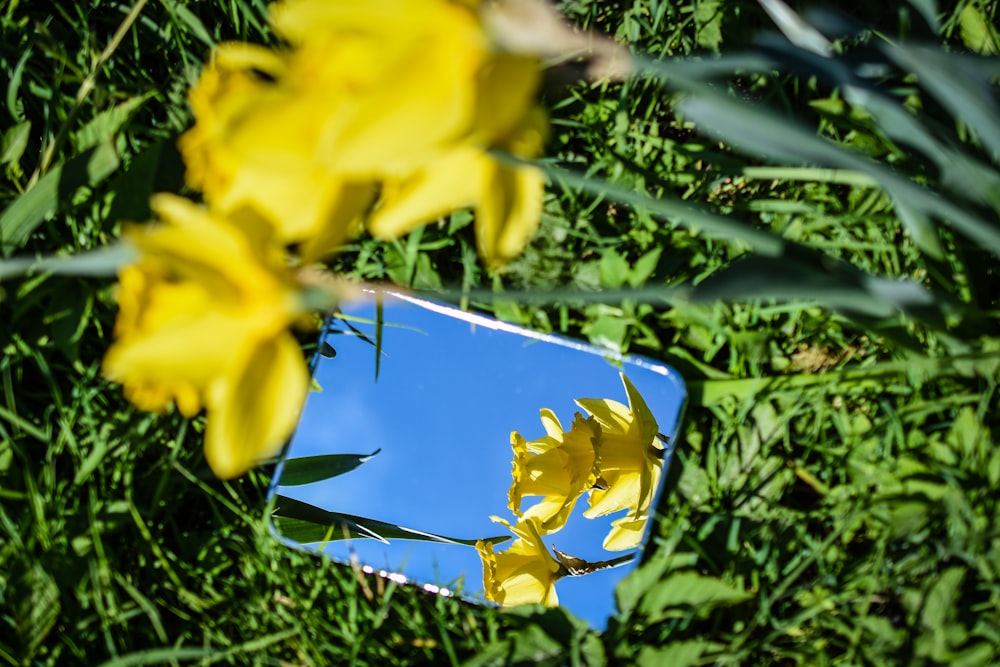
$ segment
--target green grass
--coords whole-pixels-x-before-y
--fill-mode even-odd
[[[333,265],[355,276],[434,290],[536,328],[559,331],[663,359],[684,372],[692,395],[649,561],[618,590],[619,612],[601,634],[557,610],[502,613],[396,586],[277,544],[266,527],[267,468],[227,484],[213,479],[201,455],[202,420],[137,413],[98,371],[116,315],[109,278],[43,275],[4,280],[0,290],[0,664],[649,664],[991,664],[1000,648],[1000,537],[997,527],[1000,317],[996,248],[983,241],[997,231],[997,160],[987,124],[953,114],[928,85],[936,80],[875,49],[906,34],[959,50],[997,51],[996,1],[949,4],[936,29],[925,25],[913,3],[886,3],[853,16],[871,30],[837,43],[841,52],[883,65],[872,85],[913,113],[922,130],[908,130],[845,98],[845,81],[827,79],[797,51],[785,49],[765,76],[731,69],[708,91],[691,69],[620,83],[585,84],[552,75],[544,93],[555,124],[546,164],[553,173],[542,228],[528,251],[501,276],[488,275],[477,260],[466,213],[392,243],[359,238]],[[149,192],[182,188],[174,140],[190,121],[183,98],[212,42],[233,39],[266,42],[262,2],[148,2],[112,52],[101,54],[136,4],[74,0],[49,11],[32,2],[8,3],[0,18],[0,68],[4,73],[0,199],[3,256],[71,254],[109,244],[124,220],[145,219]],[[756,3],[734,1],[568,0],[568,16],[658,57],[737,56],[772,24]],[[851,157],[797,156],[756,115],[784,124],[793,117],[807,134],[828,137]],[[912,281],[926,299],[916,305],[886,282],[873,289],[870,276]],[[931,204],[899,193],[935,192]],[[590,177],[571,182],[560,169]],[[971,218],[960,221],[940,201]]]

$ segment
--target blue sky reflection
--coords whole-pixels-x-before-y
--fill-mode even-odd
[[[338,352],[335,358],[319,360],[315,376],[324,391],[311,393],[287,455],[291,458],[334,453],[379,454],[354,471],[331,480],[298,487],[280,487],[279,493],[325,509],[396,523],[405,527],[466,539],[508,534],[504,526],[490,522],[490,514],[516,521],[506,504],[511,480],[511,431],[518,430],[528,441],[544,435],[538,410],[550,407],[566,429],[572,424],[576,398],[608,398],[627,403],[618,368],[588,346],[566,346],[477,325],[388,296],[385,300],[382,361],[377,384],[374,380],[375,347],[353,334],[329,334],[325,340]],[[454,588],[459,585],[464,596],[482,600],[482,564],[474,547],[394,539],[389,546],[370,539],[328,543],[324,553],[345,562],[353,549],[363,564],[404,573],[412,580]],[[673,436],[684,397],[683,384],[674,372],[661,365],[641,360],[626,360],[623,369],[644,397],[664,434]],[[567,577],[556,584],[561,604],[599,628],[614,609],[613,587],[632,568],[628,566],[580,577]],[[617,514],[592,520],[581,517],[588,500],[581,498],[565,528],[544,538],[548,546],[594,562],[622,555],[600,547]],[[357,302],[341,306],[345,314],[374,321],[374,303]],[[354,326],[373,339],[374,325],[352,321]],[[522,510],[534,503],[537,498],[525,497]]]

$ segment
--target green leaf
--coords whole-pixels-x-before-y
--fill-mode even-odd
[[[1000,50],[991,23],[986,20],[979,2],[969,2],[962,10],[959,16],[960,33],[963,43],[972,51],[987,55],[997,54]]]
[[[696,2],[695,19],[697,30],[697,42],[702,48],[717,52],[723,40],[721,29],[723,13],[721,0],[699,0]]]
[[[723,644],[702,640],[675,641],[664,647],[645,646],[640,650],[636,662],[637,667],[687,667],[691,665],[704,664],[700,657],[707,652],[717,651],[723,648]]]
[[[47,218],[57,211],[61,202],[68,201],[81,186],[96,186],[119,167],[119,159],[114,147],[110,142],[105,142],[51,169],[31,188],[18,197],[0,216],[0,252],[7,257],[12,251],[23,246],[34,230]]]
[[[628,326],[628,322],[620,316],[608,314],[600,316],[586,324],[583,328],[583,333],[595,344],[619,352],[623,349]]]
[[[151,92],[144,95],[133,97],[111,108],[97,114],[78,131],[75,136],[75,146],[77,153],[82,152],[103,143],[111,142],[116,134],[128,121],[137,109],[156,93]]]
[[[350,472],[369,460],[382,450],[378,449],[368,455],[352,454],[338,454],[313,456],[289,459],[285,462],[279,482],[279,486],[295,486],[308,484],[332,478]]]
[[[608,248],[604,252],[601,258],[599,267],[601,284],[605,287],[618,288],[625,284],[629,278],[631,270],[628,262],[623,256],[619,254],[612,248]]]
[[[5,165],[18,161],[24,153],[30,135],[31,121],[23,121],[12,126],[4,132],[0,149],[0,164]]]
[[[693,610],[701,617],[717,607],[734,605],[750,599],[752,595],[715,577],[704,576],[690,571],[681,571],[674,573],[651,587],[641,599],[638,607],[639,612],[647,616],[649,622],[656,622],[671,616],[670,610]]]
[[[642,597],[647,591],[661,579],[669,566],[670,562],[667,558],[657,557],[642,565],[626,576],[616,587],[616,602],[619,612],[626,612],[635,608]]]
[[[636,288],[644,284],[653,274],[657,268],[660,256],[662,252],[662,247],[655,247],[637,260],[628,279],[629,286]]]

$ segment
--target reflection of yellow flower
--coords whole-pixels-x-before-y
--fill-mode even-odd
[[[592,487],[596,481],[595,464],[595,442],[599,433],[594,419],[585,419],[577,412],[570,432],[565,432],[554,413],[548,409],[541,409],[541,420],[547,436],[528,442],[516,431],[511,434],[511,443],[514,451],[513,480],[508,495],[510,509],[524,520],[536,517],[545,533],[556,532],[564,526],[579,496]],[[522,496],[542,495],[542,499],[523,513],[520,510]]]
[[[392,239],[460,207],[475,206],[478,245],[485,260],[495,265],[518,254],[534,232],[541,214],[543,178],[538,168],[506,166],[486,153],[495,147],[522,158],[536,158],[546,137],[547,121],[533,101],[541,76],[538,59],[498,52],[483,28],[475,0],[285,0],[271,6],[271,25],[290,45],[278,52],[241,43],[219,46],[189,97],[197,123],[180,140],[189,185],[201,189],[214,208],[229,212],[246,206],[274,220],[284,241],[304,242],[307,259],[325,254],[345,240],[372,204],[376,186],[382,185],[383,196],[368,224],[373,235]]]
[[[165,224],[127,230],[123,236],[139,251],[140,260],[121,270],[118,297],[120,309],[115,328],[116,340],[103,361],[107,378],[124,384],[126,396],[141,409],[164,410],[173,399],[184,416],[192,416],[204,406],[209,410],[204,449],[208,463],[219,477],[230,478],[243,473],[261,459],[274,453],[291,433],[308,388],[308,376],[299,345],[286,329],[303,311],[296,288],[283,266],[283,254],[273,243],[273,232],[263,220],[247,217],[237,225],[174,195],[155,195],[150,205]]]
[[[558,605],[558,598],[554,586],[555,582],[565,573],[561,565],[549,552],[543,543],[540,524],[536,518],[525,518],[513,526],[499,517],[491,517],[492,520],[507,525],[517,538],[506,551],[495,553],[491,542],[480,540],[475,544],[484,565],[484,588],[486,599],[505,606],[514,606],[522,604],[538,603],[553,607]]]
[[[609,399],[580,399],[575,402],[594,417],[601,427],[600,448],[599,482],[604,488],[593,490],[590,496],[590,507],[584,514],[588,519],[627,509],[628,514],[612,523],[613,527],[603,543],[606,549],[617,551],[636,547],[640,544],[651,509],[652,501],[659,483],[663,462],[662,455],[663,447],[657,436],[658,425],[643,398],[625,375],[621,374],[629,402],[628,406]]]

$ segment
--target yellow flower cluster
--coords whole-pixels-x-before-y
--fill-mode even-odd
[[[217,47],[188,97],[196,122],[179,140],[188,185],[203,192],[204,207],[171,195],[157,195],[151,205],[161,225],[128,229],[122,236],[137,251],[138,261],[119,272],[117,339],[105,358],[105,376],[124,385],[126,396],[141,409],[164,410],[173,402],[185,416],[207,409],[206,459],[219,478],[235,477],[277,451],[292,431],[309,383],[303,358],[288,329],[306,310],[303,285],[287,268],[325,258],[364,227],[379,238],[394,238],[459,208],[474,207],[477,247],[485,262],[495,268],[520,253],[537,226],[542,209],[543,179],[538,168],[505,164],[491,156],[494,149],[526,160],[539,156],[547,133],[547,117],[534,103],[541,71],[539,58],[505,51],[490,37],[478,0],[283,0],[270,7],[269,23],[286,45],[276,50],[239,42]]]
[[[576,404],[590,415],[585,418],[577,412],[570,430],[566,432],[551,409],[541,409],[541,420],[547,435],[533,441],[526,441],[516,430],[511,436],[513,451],[513,481],[508,494],[509,507],[520,520],[513,526],[495,516],[493,520],[506,524],[518,538],[506,552],[494,553],[492,544],[481,541],[477,544],[484,566],[484,588],[487,599],[506,606],[531,602],[553,606],[559,602],[553,585],[569,572],[548,552],[541,537],[556,532],[564,526],[577,500],[587,493],[590,507],[582,514],[588,519],[622,511],[627,513],[614,522],[602,545],[609,551],[622,551],[638,547],[649,519],[662,471],[664,450],[658,436],[658,424],[639,392],[625,375],[621,374],[629,405],[609,399],[578,399]],[[520,510],[524,496],[542,496],[540,500],[525,511]]]
[[[394,238],[459,208],[474,207],[478,248],[485,261],[494,267],[519,254],[537,227],[542,208],[543,178],[538,168],[507,166],[489,154],[493,148],[527,160],[540,154],[547,132],[547,117],[534,103],[541,72],[538,58],[498,51],[482,26],[477,0],[285,0],[271,7],[271,27],[291,46],[278,52],[247,44],[226,44],[217,49],[189,98],[197,123],[179,140],[190,186],[201,189],[211,206],[227,212],[246,207],[276,222],[283,240],[300,244],[307,260],[327,255],[363,224],[378,238]]]

